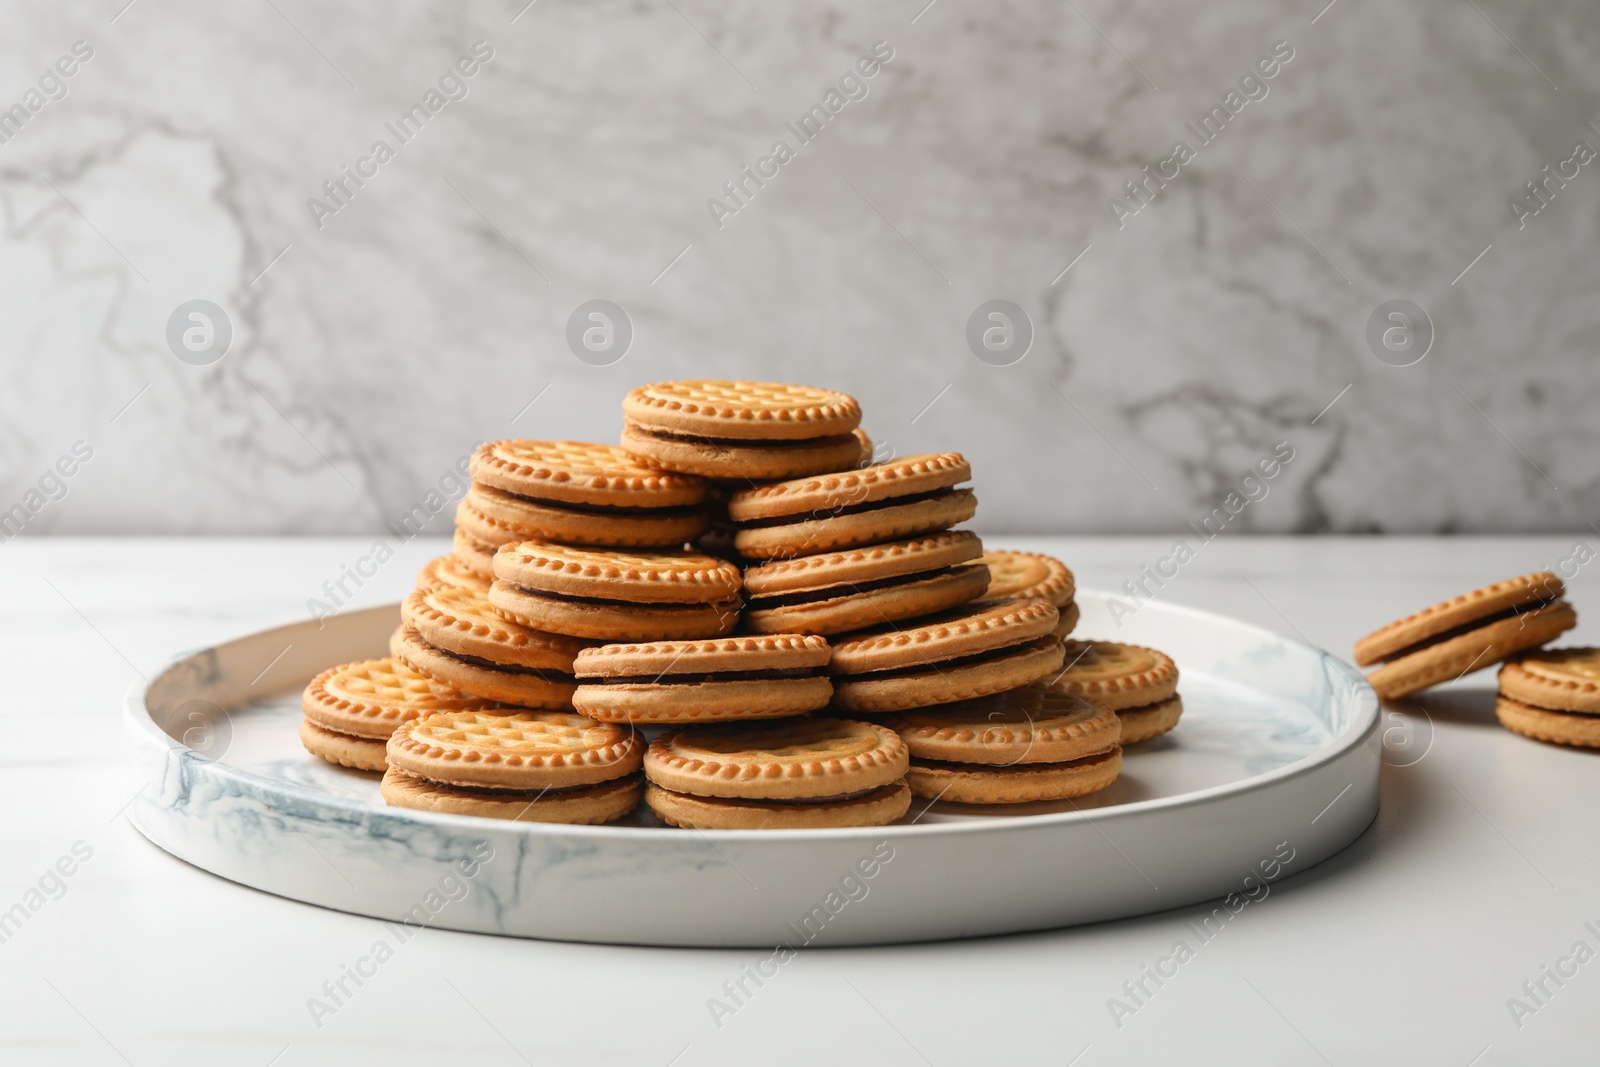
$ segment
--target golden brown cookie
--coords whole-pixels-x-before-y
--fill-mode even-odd
[[[970,489],[953,488],[971,477],[970,465],[958,452],[911,456],[864,468],[758,486],[735,493],[728,502],[729,518],[736,523],[735,546],[743,556],[760,559],[782,559],[906,538],[942,530],[973,517],[977,502]]]
[[[1061,609],[1072,603],[1075,595],[1075,579],[1073,573],[1059,559],[1039,553],[1002,550],[990,550],[978,560],[990,569],[990,585],[987,595],[991,598],[1044,598]]]
[[[776,441],[764,443],[697,438],[661,433],[626,422],[621,437],[622,446],[648,464],[709,478],[752,484],[764,480],[788,478],[848,468],[859,463],[862,457],[860,442],[851,434],[810,440]]]
[[[1116,714],[1121,723],[1123,746],[1133,745],[1167,733],[1176,727],[1182,715],[1183,707],[1181,696],[1176,694],[1168,699],[1149,705],[1118,710]]]
[[[462,567],[488,581],[492,581],[494,577],[493,560],[497,545],[479,541],[458,526],[453,534],[453,554],[460,563]]]
[[[1600,716],[1584,713],[1556,711],[1531,706],[1501,694],[1496,700],[1496,715],[1503,726],[1512,731],[1531,738],[1570,746],[1600,748]]]
[[[586,650],[578,655],[574,669],[580,683],[572,701],[576,710],[599,721],[656,725],[780,718],[826,707],[833,690],[825,671],[831,649],[823,638],[790,633],[761,636],[733,636],[712,640],[603,645]]]
[[[471,474],[476,481],[525,498],[562,504],[634,510],[690,507],[704,502],[711,486],[701,479],[646,467],[617,446],[580,442],[507,439],[486,443],[478,448],[471,459]]]
[[[1430,607],[1385,626],[1356,642],[1354,656],[1357,665],[1366,666],[1396,658],[1444,635],[1452,635],[1469,625],[1491,622],[1561,598],[1565,591],[1564,582],[1554,573],[1541,571],[1496,583]]]
[[[706,379],[663,382],[635,388],[623,400],[624,417],[641,427],[661,432],[716,439],[759,441],[810,439],[851,434],[861,420],[860,404],[846,394],[808,386],[777,383]]]
[[[387,750],[389,764],[432,782],[469,788],[536,791],[592,785],[625,776],[639,769],[644,752],[643,737],[628,727],[599,723],[571,712],[494,710],[443,712],[402,725],[389,740]]]
[[[1499,673],[1499,691],[1505,696],[1532,707],[1588,714],[1600,714],[1600,648],[1574,647],[1557,649],[1544,649],[1520,656],[1506,663]]]
[[[385,802],[391,806],[450,814],[534,822],[594,825],[610,822],[629,814],[638,804],[644,788],[643,775],[633,774],[591,786],[534,791],[469,789],[436,783],[391,766],[381,782],[380,792]]]
[[[1394,699],[1461,677],[1470,672],[1492,666],[1516,654],[1548,643],[1577,625],[1576,611],[1563,599],[1539,606],[1518,608],[1440,634],[1409,649],[1368,674],[1368,680],[1383,699]]]
[[[444,710],[477,709],[487,702],[440,683],[390,656],[345,664],[327,669],[315,677],[302,694],[302,706],[306,718],[327,730],[344,735],[385,741],[399,725],[421,716]]]
[[[422,567],[417,576],[416,587],[423,590],[435,590],[450,587],[468,588],[486,592],[492,579],[471,568],[458,556],[451,554],[431,560]]]
[[[492,486],[473,483],[458,510],[458,520],[466,529],[503,544],[534,539],[585,545],[625,547],[679,547],[709,529],[711,519],[703,507],[693,506],[678,508],[606,507],[595,505],[557,504],[520,496]]]
[[[972,562],[982,553],[981,543],[974,533],[957,531],[911,540],[789,559],[772,560],[746,569],[744,580],[749,599],[743,617],[744,626],[756,632],[842,633],[941,611],[983,596],[989,579],[985,568]]]
[[[703,830],[744,830],[803,829],[884,826],[902,817],[909,808],[912,793],[903,781],[897,781],[856,796],[805,803],[700,796],[678,793],[650,784],[646,786],[645,802],[661,820],[672,826]]]
[[[1051,634],[1058,620],[1057,608],[1043,600],[1011,601],[984,600],[910,623],[903,628],[883,627],[835,643],[830,669],[834,676],[836,709],[858,712],[890,712],[954,702],[1019,688],[1052,675],[1063,665],[1062,643]]]
[[[1141,646],[1103,641],[1068,640],[1065,644],[1065,670],[1051,682],[1052,687],[1073,695],[1081,696],[1118,710],[1152,705],[1168,699],[1176,692],[1180,672],[1172,659],[1162,652]]]
[[[309,753],[328,761],[350,769],[381,772],[385,769],[385,741],[348,735],[329,730],[308,719],[302,719],[299,734],[303,745]]]
[[[507,620],[493,609],[486,593],[479,590],[459,587],[434,590],[415,590],[401,604],[402,625],[412,627],[424,641],[438,649],[464,659],[482,661],[492,666],[529,668],[571,677],[574,658],[587,644],[568,636],[535,630]]]
[[[1074,630],[1081,617],[1080,610],[1074,601],[1058,608],[1059,616],[1057,625],[1053,631],[1054,636],[1063,639],[1068,638]]]
[[[1009,767],[989,767],[976,764],[936,763],[932,761],[913,761],[906,780],[914,794],[928,799],[971,804],[1008,804],[1067,799],[1092,793],[1111,786],[1122,767],[1121,747],[1072,762],[1022,765]]]
[[[900,736],[881,725],[828,718],[799,717],[772,721],[684,727],[665,733],[652,742],[645,757],[645,775],[651,783],[677,793],[761,800],[831,799],[865,793],[902,779],[910,757]]]
[[[568,674],[546,669],[497,665],[486,661],[461,657],[430,645],[410,626],[404,624],[390,643],[391,654],[408,666],[446,685],[495,702],[526,707],[556,709],[568,707],[576,687],[575,679]]]
[[[1115,748],[1120,742],[1119,718],[1112,710],[1079,697],[1040,686],[1031,686],[983,698],[901,713],[878,720],[903,737],[914,763],[919,760],[1009,766],[1015,764],[1066,763]]]

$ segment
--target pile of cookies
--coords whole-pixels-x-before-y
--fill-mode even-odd
[[[951,529],[977,512],[967,460],[953,452],[873,462],[856,400],[834,391],[765,383],[692,381],[642,386],[625,398],[622,446],[504,439],[481,446],[472,459],[473,484],[459,506],[453,554],[426,564],[403,607],[389,658],[327,671],[306,692],[305,747],[344,766],[385,771],[382,793],[390,805],[539,821],[602,822],[625,815],[641,798],[666,823],[700,829],[882,825],[906,814],[913,796],[990,805],[1064,799],[1107,787],[1119,774],[1122,744],[1171,730],[1181,712],[1172,660],[1151,649],[1066,640],[1078,618],[1072,573],[1056,559],[1029,553],[985,553],[976,534]],[[330,680],[384,673],[386,688],[364,702],[381,711],[325,712]]]

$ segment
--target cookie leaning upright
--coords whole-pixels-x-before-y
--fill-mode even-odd
[[[1399,698],[1501,662],[1517,653],[1543,645],[1577,624],[1576,611],[1563,599],[1565,584],[1552,572],[1537,572],[1491,585],[1435,605],[1390,624],[1357,641],[1354,651],[1355,662],[1363,667],[1382,663],[1367,679],[1384,699]]]
[[[655,725],[779,718],[798,715],[827,706],[833,690],[825,671],[831,651],[822,637],[791,634],[761,636],[732,636],[712,640],[603,645],[580,652],[574,667],[580,683],[572,701],[578,711],[600,721]]]
[[[861,461],[862,443],[854,433],[862,415],[858,402],[844,393],[802,385],[722,380],[687,380],[651,384],[632,390],[624,400],[625,425],[620,443],[625,450],[653,467],[711,478],[750,481],[788,478],[849,468]]]
[[[1581,747],[1600,747],[1600,649],[1588,647],[1537,650],[1509,660],[1499,672],[1499,693],[1495,712],[1501,724],[1514,732],[1540,740]]]

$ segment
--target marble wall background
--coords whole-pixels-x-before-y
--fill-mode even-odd
[[[0,511],[21,500],[78,440],[93,452],[32,516],[26,532],[361,532],[409,510],[476,439],[508,434],[616,439],[625,389],[658,377],[724,375],[820,381],[859,395],[872,433],[901,453],[959,447],[974,459],[985,529],[1166,532],[1209,511],[1280,441],[1295,456],[1235,527],[1267,531],[1583,531],[1600,518],[1595,330],[1600,320],[1600,163],[1582,166],[1521,229],[1508,203],[1582,141],[1600,149],[1600,24],[1590,0],[1430,0],[1404,5],[1325,0],[881,2],[654,0],[351,3],[107,0],[3,5],[0,108],[17,104],[80,39],[94,52],[0,149]],[[775,140],[878,40],[894,58],[740,213],[715,226],[705,200]],[[1178,141],[1279,40],[1294,56],[1149,205],[1118,227],[1106,203]],[[627,357],[606,368],[580,362],[563,339],[571,310],[597,296],[625,307],[637,333]],[[969,313],[991,297],[1015,301],[1035,324],[1033,349],[1011,367],[980,363],[963,339]],[[1379,361],[1364,338],[1374,308],[1401,297],[1427,309],[1437,336],[1426,359],[1405,368]],[[175,359],[164,336],[172,310],[194,298],[220,304],[234,328],[228,355],[204,368]],[[408,144],[384,130],[481,39],[494,55]],[[320,229],[306,202],[382,137],[397,153]]]

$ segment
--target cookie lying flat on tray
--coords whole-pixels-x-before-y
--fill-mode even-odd
[[[806,717],[756,723],[685,727],[660,736],[650,746],[644,762],[648,785],[644,800],[665,823],[699,829],[770,829],[884,825],[904,815],[912,796],[904,781],[909,759],[905,744],[893,731],[878,725],[844,720]]]
[[[981,542],[973,532],[957,531],[922,538],[794,558],[773,560],[748,568],[743,576],[748,600],[743,616],[744,627],[756,632],[790,632],[832,635],[903,620],[951,608],[983,595],[990,579],[987,570],[976,561],[982,552]]]
[[[1062,642],[1051,634],[1058,620],[1057,608],[1043,600],[1007,601],[982,600],[933,616],[908,622],[901,627],[882,628],[835,642],[829,670],[834,674],[834,708],[855,712],[891,712],[963,700],[1019,688],[1053,675],[1063,664]]]
[[[621,440],[622,448],[653,467],[713,478],[748,482],[801,476],[852,467],[861,460],[863,445],[854,432],[861,418],[859,403],[845,394],[807,386],[728,380],[688,380],[658,383],[633,389],[624,400],[625,424]]]
[[[972,477],[969,463],[957,452],[911,456],[860,469],[796,479],[740,490],[728,500],[728,517],[736,524],[735,547],[746,558],[784,559],[908,538],[943,530],[974,517],[977,500],[970,489],[954,488]]]
[[[531,540],[506,547],[495,555],[496,580],[487,596],[495,611],[506,619],[532,629],[606,641],[689,640],[720,636],[730,631],[739,619],[741,577],[738,567],[728,561],[694,552],[655,553],[583,548]]]
[[[428,591],[418,590],[408,595],[401,605],[402,631],[390,646],[402,661],[416,670],[460,691],[503,703],[538,708],[568,707],[576,684],[572,675],[573,659],[587,643],[570,637],[537,631],[505,619],[495,612],[483,592],[462,587]]]
[[[486,706],[487,702],[440,683],[390,657],[341,664],[318,674],[302,693],[303,721],[299,737],[310,753],[347,767],[381,772],[385,767],[383,746],[396,728],[417,717],[445,710],[474,709]]]
[[[670,641],[641,644],[610,644],[587,649],[577,655],[574,669],[580,683],[572,700],[577,711],[600,721],[646,724],[668,724],[777,718],[796,715],[827,706],[833,687],[825,672],[831,649],[822,637],[787,634],[763,636],[734,636],[702,641]]]
[[[1577,624],[1576,612],[1562,597],[1566,589],[1560,578],[1551,572],[1537,572],[1491,585],[1428,608],[1377,630],[1355,643],[1355,661],[1362,666],[1383,663],[1367,677],[1382,698],[1399,698],[1493,665],[1523,651],[1543,645]]]
[[[1081,614],[1075,603],[1075,577],[1070,569],[1053,557],[1039,553],[1003,550],[994,550],[985,553],[978,561],[990,570],[990,585],[984,596],[992,599],[1013,598],[1038,598],[1047,600],[1057,606],[1060,616],[1055,633],[1064,639],[1071,633]]]
[[[1164,653],[1141,646],[1111,642],[1067,640],[1064,647],[1066,667],[1052,683],[1052,689],[1111,707],[1121,720],[1121,743],[1129,746],[1167,732],[1176,726],[1182,713],[1182,699],[1175,694],[1180,672],[1174,662]]]

